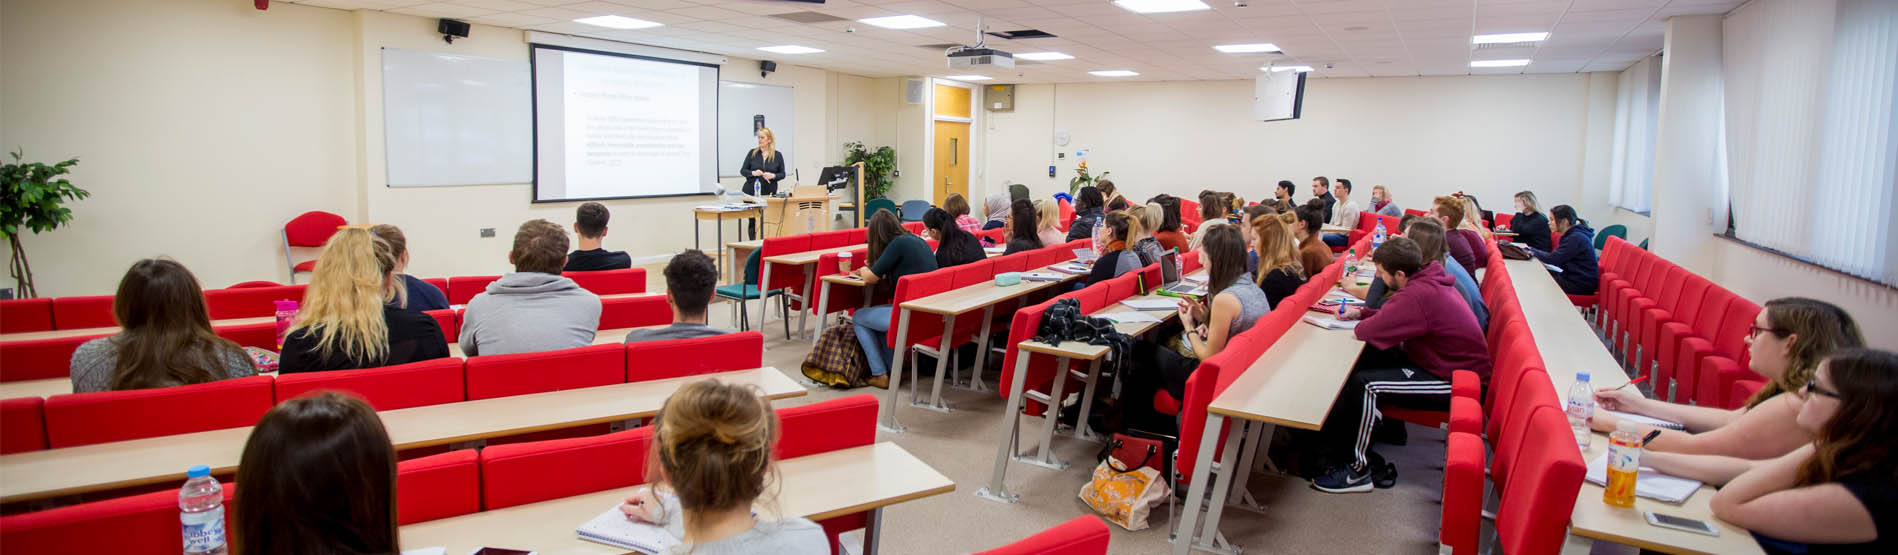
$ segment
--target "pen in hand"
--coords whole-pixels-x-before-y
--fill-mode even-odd
[[[1647,444],[1658,437],[1662,433],[1662,429],[1655,429],[1646,435],[1641,442],[1641,447],[1645,448]]]
[[[1649,376],[1643,375],[1632,380],[1614,389],[1616,390],[1620,390],[1625,388],[1629,386],[1637,384],[1647,379]]]

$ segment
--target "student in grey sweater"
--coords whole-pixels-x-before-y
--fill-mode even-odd
[[[568,241],[565,229],[545,220],[537,219],[524,223],[517,231],[509,258],[516,270],[489,284],[486,290],[469,301],[465,309],[458,344],[466,356],[489,355],[548,351],[592,345],[598,328],[602,306],[598,296],[580,287],[570,279],[559,275],[566,260]]]
[[[666,296],[674,314],[674,323],[666,327],[634,329],[625,336],[625,343],[647,341],[703,337],[727,334],[732,332],[710,327],[707,323],[707,306],[714,296],[718,274],[713,259],[697,249],[689,249],[673,257],[664,270],[667,287]]]

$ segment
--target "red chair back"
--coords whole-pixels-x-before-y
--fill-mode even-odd
[[[401,461],[397,465],[396,489],[398,526],[481,512],[481,486],[478,450],[463,449],[430,456]]]
[[[780,421],[780,436],[773,452],[779,460],[800,457],[873,444],[876,439],[876,425],[878,400],[875,395],[866,393],[777,410]]]
[[[79,345],[87,341],[101,337],[106,337],[111,334],[99,334],[71,337],[28,340],[0,341],[0,382],[69,377],[72,355]]]
[[[645,292],[647,287],[646,270],[642,268],[629,268],[612,270],[561,272],[561,275],[570,278],[579,286],[597,295],[607,295],[637,293]]]
[[[168,388],[55,395],[44,401],[48,443],[51,448],[58,448],[228,428],[251,426],[275,404],[273,377],[265,375]]]
[[[60,297],[52,299],[53,322],[56,329],[75,329],[101,327],[112,327],[118,325],[112,309],[113,296],[109,295],[94,296]]]
[[[462,359],[451,357],[400,365],[352,370],[284,374],[277,378],[275,389],[278,403],[315,391],[330,390],[340,391],[362,399],[378,411],[382,411],[466,401]]]
[[[1057,198],[1056,201],[1058,209],[1060,225],[1061,230],[1066,231],[1070,226],[1076,215],[1076,213],[1072,205],[1068,200]]]
[[[285,286],[239,288],[209,290],[204,292],[210,319],[214,320],[273,316],[276,312],[275,301],[280,300],[302,301],[307,285],[289,285]]]
[[[423,313],[434,318],[443,334],[446,343],[457,343],[460,321],[460,312],[452,308],[427,311]]]
[[[167,490],[0,517],[0,553],[110,553],[124,555],[178,555],[181,545],[178,496],[176,491]],[[222,491],[224,505],[230,508],[235,490],[232,484],[224,482]]]
[[[844,230],[847,234],[849,241],[845,244],[855,245],[867,243],[867,227],[858,227]]]
[[[1492,437],[1494,452],[1491,464],[1492,482],[1506,484],[1523,450],[1525,438],[1532,430],[1528,423],[1531,417],[1541,410],[1552,411],[1562,418],[1566,427],[1566,418],[1563,406],[1557,397],[1547,374],[1538,369],[1524,373],[1518,383],[1516,397],[1502,417],[1504,421],[1499,434]],[[1572,447],[1574,441],[1572,432],[1563,434]]]
[[[646,460],[652,440],[652,427],[641,427],[632,430],[596,436],[488,446],[480,451],[481,493],[486,511],[645,483]]]
[[[1513,214],[1505,213],[1496,213],[1494,216],[1494,222],[1496,226],[1506,228],[1508,227],[1509,222],[1513,220]]]
[[[901,351],[911,345],[897,345],[900,319],[901,304],[950,290],[955,267],[925,273],[902,276],[897,282],[891,306],[897,308],[890,313],[890,323],[886,336],[887,344]],[[906,340],[912,344],[940,335],[943,331],[941,318],[930,314],[912,314],[910,318]]]
[[[918,235],[922,234],[926,226],[923,222],[919,221],[913,222],[906,222],[900,224],[909,233]]]
[[[756,330],[707,337],[626,343],[626,364],[624,380],[628,383],[762,367],[763,335]]]
[[[952,267],[950,283],[947,290],[959,289],[992,281],[994,274],[994,265],[992,260],[985,260],[958,266]]]
[[[311,211],[301,214],[288,222],[283,226],[284,237],[290,247],[321,247],[341,227],[348,223],[341,215],[320,211]]]
[[[634,327],[666,325],[671,323],[673,319],[671,308],[664,294],[638,297],[601,298],[602,310],[600,318],[599,329],[606,330]]]
[[[47,443],[43,411],[44,400],[39,397],[22,397],[0,400],[0,455],[47,449]]]
[[[1558,409],[1540,410],[1530,418],[1521,471],[1504,485],[1496,520],[1496,531],[1504,553],[1559,553],[1567,535],[1568,524],[1586,468],[1567,426],[1566,418]]]
[[[448,287],[445,292],[451,305],[464,305],[476,295],[484,292],[489,283],[498,280],[501,276],[496,275],[492,276],[458,276],[448,278]]]
[[[239,325],[214,327],[214,332],[220,337],[231,341],[243,347],[253,347],[265,350],[276,351],[280,350],[276,343],[276,334],[275,321]]]
[[[803,265],[790,264],[767,263],[770,270],[770,281],[760,287],[764,290],[793,289],[801,291],[807,280]],[[810,233],[790,236],[764,239],[759,255],[762,263],[764,258],[804,252],[812,250],[813,237]],[[760,278],[764,277],[761,271]]]
[[[810,250],[817,250],[837,248],[851,245],[852,230],[838,230],[840,231],[823,232],[811,234]]]
[[[620,344],[607,344],[544,352],[470,357],[465,365],[467,400],[473,400],[624,383],[625,374],[625,347]]]
[[[0,333],[18,333],[54,330],[53,309],[52,298],[37,298],[35,299],[22,299],[0,300]]]
[[[989,259],[992,263],[993,273],[998,274],[1013,272],[1022,272],[1028,270],[1031,256],[1032,255],[1025,251]]]
[[[1055,301],[1051,300],[1027,307],[1013,313],[1011,323],[1007,328],[1007,340],[996,393],[1007,400],[1014,375],[1018,372],[1019,357],[1029,356],[1026,374],[1023,378],[1023,391],[1037,391],[1052,383],[1056,368],[1054,357],[1029,353],[1017,346],[1035,336],[1044,313]],[[1044,406],[1029,399],[1024,399],[1027,414],[1040,415]]]
[[[1057,526],[1005,546],[977,553],[980,555],[1103,555],[1107,553],[1111,533],[1107,525],[1100,518],[1093,515],[1082,515]]]
[[[446,296],[448,289],[448,278],[422,278],[422,281],[431,285],[441,292]]]

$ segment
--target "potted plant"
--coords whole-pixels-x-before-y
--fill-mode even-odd
[[[1078,194],[1078,189],[1084,186],[1091,186],[1098,181],[1104,179],[1111,172],[1102,172],[1098,175],[1091,175],[1086,161],[1082,161],[1078,165],[1076,169],[1077,176],[1070,180],[1070,195]]]
[[[848,152],[844,163],[847,165],[864,162],[863,191],[864,201],[885,197],[886,192],[893,186],[893,181],[885,179],[895,167],[895,153],[891,146],[881,146],[870,152],[862,141],[854,141],[843,144]]]
[[[19,237],[23,229],[38,233],[53,230],[72,219],[71,210],[63,205],[66,201],[88,198],[89,192],[74,186],[63,177],[79,160],[75,158],[51,165],[22,162],[23,151],[17,150],[11,153],[14,162],[0,165],[0,236],[4,236],[10,244],[12,259],[10,275],[16,282],[20,299],[36,296],[32,272]]]

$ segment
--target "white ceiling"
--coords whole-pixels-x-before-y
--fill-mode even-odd
[[[1662,48],[1666,18],[1678,15],[1725,14],[1745,0],[1247,0],[1249,7],[1234,7],[1232,0],[1205,0],[1213,10],[1144,15],[1126,11],[1105,0],[829,0],[822,4],[778,0],[288,0],[297,4],[461,19],[482,24],[554,32],[777,61],[872,77],[984,73],[1002,84],[1117,80],[1090,76],[1090,70],[1131,69],[1142,74],[1132,80],[1250,79],[1267,63],[1313,66],[1317,77],[1410,76],[1618,71]],[[943,53],[920,45],[974,42],[978,17],[991,32],[1035,28],[1055,34],[1056,38],[1010,40],[990,37],[986,45],[1009,52],[1062,51],[1077,59],[1051,62],[1019,61],[1016,69],[950,70]],[[1474,49],[1472,34],[1549,31],[1550,37],[1537,46]],[[912,13],[947,23],[944,27],[903,31],[858,24],[855,19]],[[663,28],[616,30],[575,23],[572,19],[613,14],[663,23]],[[1213,44],[1274,42],[1284,54],[1223,54],[1212,49]],[[1469,69],[1470,59],[1531,58],[1527,68]],[[770,15],[811,10],[846,20],[804,25]],[[757,46],[795,44],[825,49],[823,53],[785,56],[758,51]]]

